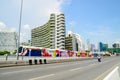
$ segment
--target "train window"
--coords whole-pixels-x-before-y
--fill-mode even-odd
[[[41,55],[41,50],[31,50],[31,56],[41,56],[42,54]]]
[[[23,47],[19,47],[18,53],[19,52],[20,54],[22,50],[23,48]]]

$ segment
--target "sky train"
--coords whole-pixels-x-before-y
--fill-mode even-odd
[[[54,49],[45,48],[39,47],[25,46],[20,46],[19,49],[18,53],[19,51],[19,56],[34,56],[47,57],[87,57],[88,55],[88,53],[84,52],[80,52],[68,50],[64,50]]]

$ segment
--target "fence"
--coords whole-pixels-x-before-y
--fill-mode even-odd
[[[120,74],[118,69],[120,68],[118,67],[116,67],[113,71],[106,76],[103,80],[120,80]]]

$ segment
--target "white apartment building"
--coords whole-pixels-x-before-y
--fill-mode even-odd
[[[16,32],[6,31],[0,31],[0,51],[12,51],[17,50],[17,36]]]
[[[65,49],[65,21],[64,14],[51,14],[50,17],[49,21],[45,24],[41,26],[35,27],[37,28],[32,29],[31,34],[31,44],[32,46],[41,47],[49,48],[54,49]]]
[[[76,33],[71,32],[73,31],[68,31],[68,35],[66,36],[65,41],[66,42],[65,45],[65,49],[77,51],[83,51],[83,43],[82,39],[80,35]]]

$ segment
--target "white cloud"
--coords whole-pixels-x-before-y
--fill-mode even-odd
[[[11,31],[16,31],[16,28],[14,27],[9,30]]]
[[[3,22],[0,22],[0,31],[16,31],[16,28],[14,27],[10,27],[10,28],[6,26],[7,25]]]
[[[21,27],[20,38],[20,42],[26,42],[30,39],[31,33],[31,28],[29,24],[26,24]]]
[[[70,5],[71,1],[72,0],[23,0],[23,4],[22,19],[22,23],[23,21],[25,25],[27,23],[32,27],[33,27],[37,26],[42,25],[48,21],[49,19],[50,14],[53,13],[61,13],[62,11],[63,6],[62,8],[62,6],[66,5]],[[13,0],[13,3],[16,8],[16,5],[19,9],[20,7],[20,2],[17,1],[19,0]]]
[[[25,29],[29,30],[30,28],[31,27],[27,24],[26,24],[22,27]]]
[[[21,37],[21,41],[25,40],[26,38],[26,40],[30,39],[31,33],[31,29],[38,26],[43,25],[48,22],[49,18],[51,13],[62,13],[62,9],[64,5],[70,5],[72,0],[23,0],[23,4],[22,15],[22,21],[21,21],[22,23],[20,24],[24,26],[21,27],[21,33],[22,33]],[[21,7],[20,3],[21,3],[20,1],[22,0],[12,0],[12,5],[18,9],[20,9],[20,5]],[[26,24],[24,25],[22,24]]]
[[[6,27],[6,26],[4,22],[0,22],[0,28],[2,28],[2,29]]]
[[[24,42],[26,39],[26,35],[28,35],[24,32],[25,33],[20,33],[20,42]]]

